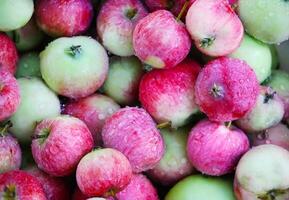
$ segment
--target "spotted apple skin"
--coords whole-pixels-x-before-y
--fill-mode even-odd
[[[16,67],[19,56],[14,42],[4,33],[1,33],[0,31],[0,44],[1,42],[0,51],[0,69],[2,68],[8,71],[12,74],[14,74],[16,71]]]

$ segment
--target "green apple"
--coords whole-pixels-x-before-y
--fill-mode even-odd
[[[39,53],[35,52],[31,52],[21,56],[19,62],[18,60],[16,75],[15,73],[16,78],[27,77],[37,77],[41,78],[40,68],[40,64]]]
[[[29,22],[24,26],[19,29],[9,32],[8,33],[8,34],[13,40],[14,41],[16,46],[19,51],[24,51],[31,50],[36,47],[42,42],[44,38],[44,34],[38,27],[34,19],[35,18],[31,18]]]
[[[164,155],[157,165],[152,169],[147,172],[150,177],[156,181],[161,183],[163,185],[170,185],[191,174],[194,172],[194,169],[187,157],[186,149],[188,136],[190,129],[186,127],[186,128],[173,129],[167,128],[161,129],[160,131],[165,143],[166,147]]]
[[[273,70],[278,68],[279,62],[278,53],[277,49],[275,45],[270,45],[270,47],[272,58],[272,65],[271,69]]]
[[[18,138],[21,143],[27,143],[31,142],[34,129],[37,124],[38,123],[45,118],[57,116],[59,115],[61,110],[60,107],[60,102],[58,98],[55,93],[50,90],[40,79],[36,78],[21,78],[17,80],[20,88],[21,102],[19,107],[16,112],[10,119],[13,125],[10,129],[11,133]]]
[[[103,87],[104,93],[114,99],[118,103],[124,105],[132,104],[138,97],[138,88],[140,80],[144,72],[143,70],[143,66],[139,59],[135,57],[115,57],[110,58],[110,63],[108,75]]]
[[[233,189],[233,184],[231,181],[218,177],[209,177],[201,175],[194,175],[186,178],[177,183],[168,193],[165,198],[165,200],[235,200]]]
[[[252,68],[255,72],[258,80],[261,83],[269,77],[271,73],[271,69],[273,60],[273,57],[271,52],[270,45],[265,44],[253,38],[246,34],[245,34],[242,42],[239,48],[229,55],[229,57],[241,59],[246,61]]]
[[[258,39],[264,42],[269,43],[281,43],[289,38],[289,1],[285,0],[239,0],[237,5],[238,13],[245,28],[248,33]]]
[[[40,69],[43,78],[49,87],[57,93],[64,96],[72,98],[78,98],[85,97],[93,93],[102,86],[106,78],[108,70],[108,56],[105,50],[97,41],[92,38],[84,36],[77,36],[75,37],[63,37],[52,41],[40,55]]]
[[[9,31],[18,29],[22,27],[29,21],[32,16],[34,9],[34,5],[33,0],[1,0],[0,3],[0,31]]]

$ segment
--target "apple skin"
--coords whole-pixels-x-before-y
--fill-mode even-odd
[[[189,135],[187,146],[187,154],[189,159],[194,167],[199,171],[205,174],[215,176],[219,176],[233,172],[238,163],[238,162],[242,155],[248,151],[250,147],[249,140],[245,133],[239,129],[232,126],[227,128],[223,123],[212,122],[208,120],[203,120],[193,127]]]
[[[56,39],[47,46],[45,50],[40,53],[40,66],[42,77],[50,88],[59,94],[71,98],[82,98],[90,95],[100,88],[106,78],[108,70],[108,57],[104,48],[95,40],[89,37],[83,36],[78,36],[69,38],[65,37]]]
[[[145,176],[141,174],[133,174],[130,182],[125,189],[124,189],[116,194],[116,199],[119,200],[159,200],[158,196],[157,191],[148,178]]]
[[[211,177],[200,175],[192,175],[182,180],[172,187],[166,196],[164,200],[198,200],[196,199],[203,200],[235,200],[232,184],[230,181],[223,178],[215,177]]]
[[[148,176],[155,181],[160,183],[163,185],[171,185],[175,183],[185,177],[191,174],[195,171],[188,158],[187,155],[186,149],[189,129],[187,127],[181,128],[175,130],[167,128],[160,130],[162,136],[164,140],[166,146],[166,150],[164,155],[157,165],[152,169],[147,172]]]
[[[139,85],[141,78],[144,73],[143,66],[139,59],[133,57],[110,57],[110,65],[108,75],[103,86],[104,93],[112,98],[118,103],[122,105],[130,105],[134,103],[138,99],[138,95]],[[118,77],[122,77],[121,79]]]
[[[181,10],[184,5],[186,1],[187,0],[144,0],[145,3],[150,11],[153,12],[159,10],[168,10],[172,12],[175,16],[178,16],[181,11]],[[187,11],[191,5],[192,5],[195,0],[189,0],[189,3],[187,8],[183,15],[184,16],[186,15]]]
[[[270,144],[260,145],[261,146],[254,147],[243,156],[239,162],[236,171],[235,178],[235,182],[234,186],[237,199],[240,200],[255,200],[263,198],[264,199],[268,199],[272,195],[277,199],[284,200],[288,199],[289,191],[288,193],[289,183],[289,173],[287,167],[289,164],[289,152],[286,150],[278,146]],[[284,192],[285,198],[279,197],[279,192]]]
[[[238,59],[224,57],[220,57],[206,64],[205,66],[199,74],[195,86],[195,92],[196,102],[199,106],[201,111],[205,113],[211,121],[226,122],[244,117],[254,106],[257,100],[259,93],[259,84],[256,76],[254,72],[246,62]]]
[[[33,0],[12,0],[14,1],[8,0],[1,0],[0,7],[0,31],[10,31],[18,29],[22,27],[29,21],[32,16],[34,9],[34,5]]]
[[[102,136],[105,147],[113,148],[118,150],[124,154],[129,160],[132,166],[133,172],[137,173],[151,169],[160,161],[164,153],[165,149],[164,142],[159,132],[156,127],[155,123],[148,113],[143,109],[135,107],[127,107],[119,110],[106,120],[102,132]]]
[[[6,119],[15,113],[19,107],[21,99],[20,94],[20,89],[18,84],[16,80],[12,74],[5,70],[0,68],[0,121],[2,121]]]
[[[253,146],[257,146],[265,144],[273,144],[284,148],[285,149],[289,151],[289,130],[286,125],[280,123],[266,130],[256,134],[253,134],[253,138],[252,142]]]
[[[26,172],[19,170],[16,170],[12,171],[0,174],[0,196],[3,197],[3,200],[9,199],[34,200],[47,200],[43,188],[41,184],[37,179],[37,178],[31,175]],[[9,196],[6,199],[5,196]]]
[[[31,143],[31,137],[33,134],[34,129],[38,122],[46,118],[51,117],[58,116],[60,113],[60,103],[58,98],[40,79],[36,78],[21,78],[17,80],[20,89],[21,103],[17,110],[10,119],[13,125],[9,130],[15,136],[16,136],[20,143]]]
[[[72,174],[76,168],[78,163],[83,156],[92,150],[93,146],[93,139],[92,135],[86,125],[80,120],[76,118],[67,116],[58,116],[60,117],[48,118],[39,123],[35,129],[31,146],[32,150],[33,158],[37,164],[38,168],[49,174],[53,176],[66,176]]]
[[[282,101],[279,97],[271,88],[267,87],[261,87],[259,96],[255,105],[244,117],[236,121],[236,123],[240,128],[248,133],[251,133],[265,130],[266,129],[276,125],[281,121],[284,115],[284,106]]]
[[[97,94],[95,94],[88,97],[83,98],[69,103],[65,106],[63,113],[66,114],[76,117],[82,120],[86,124],[93,136],[95,145],[97,145],[97,146],[102,144],[101,131],[104,124],[105,120],[115,112],[120,109],[120,106],[117,104],[111,99],[110,98],[103,95]]]
[[[139,88],[139,99],[142,105],[158,123],[170,122],[173,128],[181,127],[190,121],[188,120],[192,115],[197,113],[199,109],[195,101],[195,83],[198,75],[201,70],[200,65],[194,61],[186,58],[186,60],[174,67],[166,70],[158,69],[153,70],[145,74],[142,78]]]
[[[70,194],[70,190],[69,186],[65,180],[61,178],[51,176],[45,173],[40,170],[35,166],[25,169],[26,173],[27,172],[37,178],[37,179],[41,184],[42,185],[47,198],[47,200],[69,200],[71,199]]]
[[[244,36],[243,41],[242,41],[240,46],[234,52],[227,56],[234,58],[240,59],[246,61],[249,66],[253,69],[256,74],[257,78],[259,82],[260,83],[264,82],[271,74],[271,70],[273,63],[273,59],[274,59],[271,50],[272,47],[253,38],[247,34],[244,34]],[[261,59],[255,59],[257,58],[263,58]]]
[[[133,31],[137,23],[148,14],[148,13],[140,0],[107,0],[102,6],[98,15],[97,20],[97,32],[101,39],[103,44],[107,50],[116,55],[121,56],[130,56],[134,55],[133,45],[132,43]]]
[[[22,158],[20,145],[16,139],[10,135],[6,133],[2,133],[0,134],[4,134],[0,136],[0,161],[1,159],[0,166],[0,173],[2,173],[13,170],[16,170],[20,168]],[[1,128],[0,131],[1,133]]]
[[[189,52],[191,47],[191,41],[188,33],[183,23],[176,20],[173,14],[168,11],[164,10],[158,10],[150,14],[139,21],[134,30],[133,35],[133,46],[135,51],[135,55],[142,61],[147,64],[155,68],[170,68],[175,66],[185,59]]]
[[[243,26],[240,20],[236,14],[227,0],[196,0],[189,9],[186,18],[186,25],[187,29],[191,36],[194,41],[196,47],[204,54],[216,57],[228,55],[238,48],[242,40],[244,31]]]
[[[55,37],[80,35],[87,30],[92,20],[93,14],[93,8],[90,0],[66,0],[62,1],[56,0],[37,0],[35,8],[35,12],[37,23],[42,30],[49,35]]]
[[[4,33],[1,33],[0,31],[0,44],[1,42],[0,51],[0,69],[4,69],[8,71],[13,74],[14,74],[16,70],[16,66],[18,61],[18,53],[15,45],[13,41]]]
[[[260,40],[266,43],[281,43],[289,38],[289,7],[287,1],[274,0],[276,1],[264,0],[239,0],[237,6],[237,11],[242,22],[243,23],[247,33]]]
[[[20,58],[18,63],[17,64],[17,70],[15,74],[16,79],[17,78],[28,77],[36,77],[41,78],[40,66],[40,62],[39,53],[37,52],[28,52],[30,53],[23,54]]]
[[[28,23],[24,26],[21,28],[7,33],[11,38],[14,42],[18,50],[22,52],[25,51],[31,50],[35,48],[43,41],[44,37],[44,33],[41,31],[40,30],[37,25],[34,18],[32,17]]]
[[[103,149],[97,149],[89,153],[82,158],[77,167],[76,174],[77,185],[84,194],[90,197],[97,196],[110,197],[111,195],[114,196],[117,192],[122,190],[130,183],[132,175],[132,169],[130,164],[127,158],[120,152],[116,150],[108,148]]]
[[[285,119],[289,117],[289,84],[288,86],[289,78],[289,74],[286,72],[282,70],[273,70],[270,78],[266,84],[266,85],[270,87],[275,91],[276,91],[279,96],[282,100],[285,108],[285,112],[284,117]]]

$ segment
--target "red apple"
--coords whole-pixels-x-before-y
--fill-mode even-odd
[[[140,0],[107,0],[103,5],[100,10],[99,14],[97,18],[97,32],[101,39],[104,46],[112,53],[116,55],[123,56],[130,56],[134,54],[132,41],[133,31],[137,22],[148,14],[146,10]]]
[[[100,196],[107,197],[114,196],[118,192],[124,189],[129,183],[131,179],[132,175],[132,171],[131,166],[127,158],[120,152],[113,149],[108,148],[104,149],[98,149],[91,152],[82,158],[77,167],[76,176],[77,184],[81,191],[86,195],[90,197],[96,196]]]
[[[0,194],[1,200],[33,200],[47,200],[43,188],[41,184],[37,179],[37,178],[23,171],[17,170],[13,171],[7,172],[6,173],[0,174]]]
[[[9,117],[16,112],[16,111],[20,104],[20,91],[19,86],[16,80],[12,74],[5,70],[0,68],[0,121],[2,121]],[[0,56],[1,58],[1,54],[0,52]]]
[[[35,11],[37,23],[42,30],[49,35],[57,37],[64,36],[71,36],[78,35],[86,31],[90,24],[92,20],[93,14],[93,8],[90,0],[38,0],[36,3]]]
[[[189,122],[188,119],[194,114],[198,111],[198,107],[195,102],[194,95],[195,88],[195,84],[198,74],[201,69],[199,65],[192,60],[186,60],[175,67],[165,70],[156,69],[151,71],[144,75],[141,81],[139,89],[139,97],[140,101],[145,109],[151,114],[158,123],[171,122],[172,127],[179,127]]]
[[[156,127],[155,123],[148,113],[144,109],[133,107],[127,107],[122,109],[121,109],[108,118],[105,123],[103,128],[102,135],[104,146],[107,147],[116,149],[123,153],[129,160],[131,164],[134,173],[138,173],[152,168],[159,162],[163,155],[165,149],[163,140],[159,132]]]
[[[120,106],[111,99],[110,98],[103,95],[98,94],[94,94],[94,95],[69,103],[65,106],[64,113],[78,118],[82,120],[86,124],[93,136],[96,145],[100,145],[102,140],[101,137],[101,131],[105,120],[120,108]]]
[[[168,11],[164,10],[160,10],[149,14],[149,15],[139,21],[135,28],[133,35],[133,44],[136,56],[145,63],[153,67],[158,68],[169,68],[175,66],[185,59],[189,52],[191,47],[191,41],[188,33],[185,27],[182,22],[175,18],[173,14]]]
[[[243,37],[244,29],[242,24],[236,13],[234,11],[228,1],[229,0],[196,0],[192,5],[189,10],[186,17],[186,26],[197,48],[203,53],[212,56],[224,56],[229,54],[239,47]]]
[[[51,176],[45,173],[40,170],[35,166],[27,169],[26,170],[27,172],[37,178],[37,179],[41,184],[42,185],[47,198],[47,200],[70,200],[70,190],[69,185],[64,179],[56,177]]]
[[[32,153],[35,161],[40,169],[49,174],[55,176],[64,176],[69,175],[75,170],[77,165],[80,160],[84,155],[92,150],[93,146],[93,138],[89,130],[86,125],[82,121],[78,119],[73,117],[63,116],[58,117],[45,119],[40,123],[37,126],[35,130],[32,142]]]
[[[16,66],[18,59],[18,55],[16,47],[13,41],[4,33],[0,33],[0,69],[3,68],[13,74],[16,72]]]

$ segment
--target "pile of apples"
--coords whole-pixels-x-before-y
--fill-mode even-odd
[[[289,1],[281,0],[84,0],[0,0],[0,200],[181,200],[289,200],[289,74],[279,68],[278,53],[276,47],[289,38]]]

